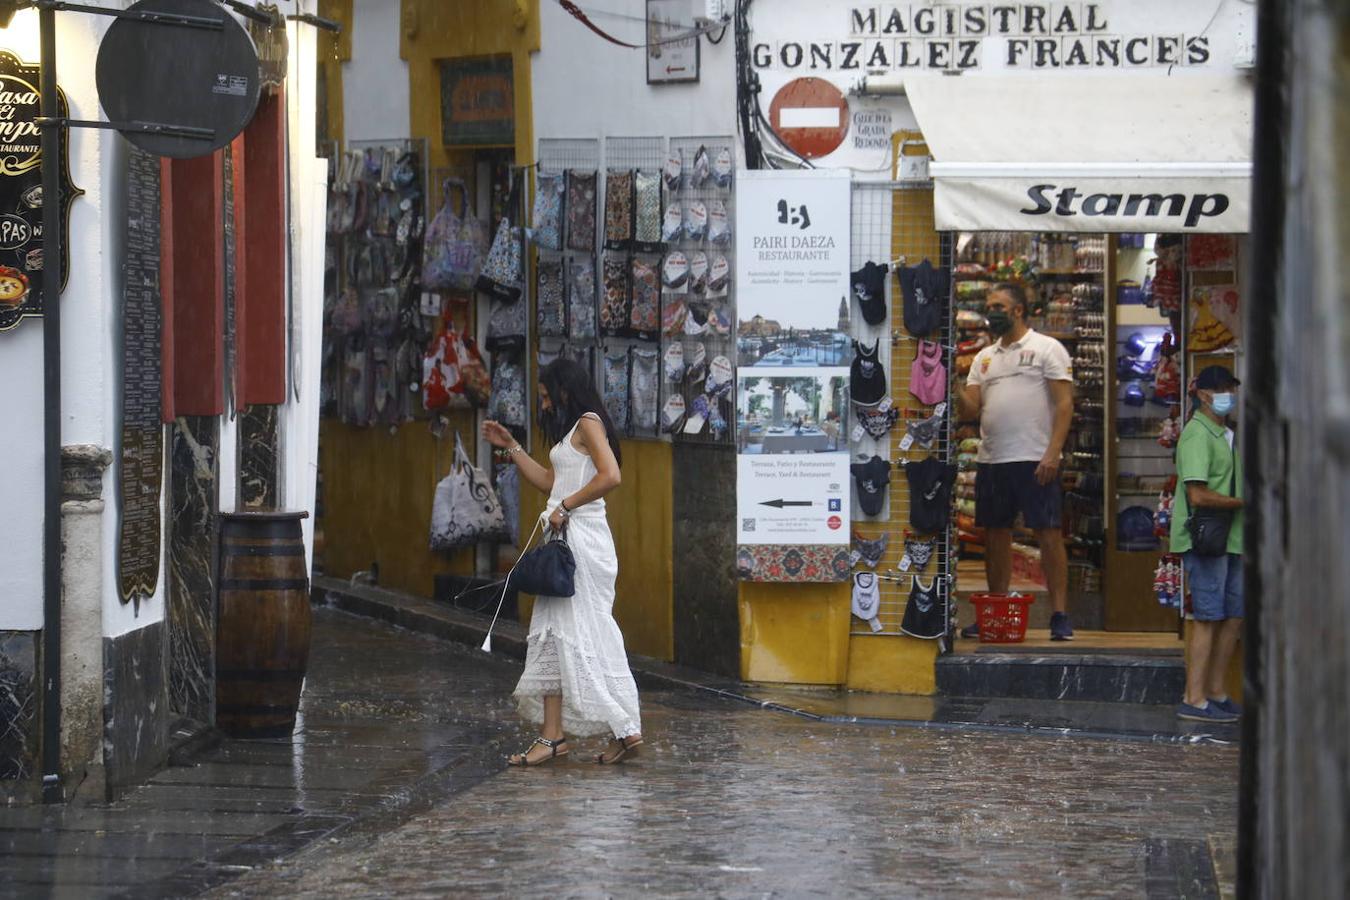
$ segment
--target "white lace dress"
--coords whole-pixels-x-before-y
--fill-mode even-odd
[[[636,685],[629,669],[621,631],[612,615],[618,565],[613,539],[606,518],[604,500],[598,500],[573,510],[565,535],[576,561],[575,596],[568,598],[537,596],[529,631],[525,669],[514,693],[521,715],[533,723],[543,722],[543,697],[562,694],[563,728],[570,735],[581,737],[610,733],[622,738],[642,732]],[[555,480],[545,513],[546,517],[562,500],[580,489],[598,473],[592,459],[571,443],[576,426],[549,452]]]

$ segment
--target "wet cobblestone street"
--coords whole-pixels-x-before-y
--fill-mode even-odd
[[[645,748],[636,762],[608,769],[589,762],[601,741],[578,742],[568,763],[528,771],[506,770],[502,757],[530,741],[509,700],[519,664],[335,610],[317,609],[315,646],[295,738],[287,741],[227,741],[186,765],[170,766],[116,803],[0,809],[0,897],[215,897],[676,896],[1099,896],[1212,897],[1230,893],[1238,752],[1226,744],[1175,744],[818,722],[693,690],[644,691]]]
[[[570,762],[531,771],[501,770],[497,754],[530,737],[514,718],[507,696],[518,671],[514,664],[332,612],[320,612],[320,635],[355,664],[329,670],[339,683],[317,687],[305,703],[364,717],[394,719],[406,738],[434,753],[437,732],[470,729],[481,751],[449,768],[406,813],[373,817],[219,886],[213,896],[377,897],[382,896],[847,896],[1213,896],[1229,882],[1236,809],[1237,749],[1223,745],[1178,746],[1116,741],[826,725],[685,692],[644,693],[645,754],[633,764],[608,769],[588,763],[594,742],[576,745]]]

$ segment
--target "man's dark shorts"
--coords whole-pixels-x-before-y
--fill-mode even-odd
[[[993,464],[979,463],[976,481],[976,526],[990,528],[1011,528],[1020,511],[1026,527],[1035,530],[1061,527],[1062,492],[1058,477],[1045,486],[1037,483],[1035,473],[1038,462],[1012,462]]]

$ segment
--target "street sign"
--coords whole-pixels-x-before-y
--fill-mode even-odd
[[[774,96],[769,110],[771,124],[780,139],[792,150],[807,159],[815,159],[828,155],[840,147],[848,133],[850,120],[848,101],[840,90],[824,79],[808,77],[795,79],[785,84]]]
[[[98,50],[95,75],[100,102],[110,122],[120,124],[157,126],[162,130],[126,129],[121,132],[129,141],[149,153],[174,158],[190,158],[206,155],[230,143],[251,121],[260,98],[261,76],[258,54],[246,29],[213,0],[139,0],[127,12],[167,14],[173,18],[160,22],[118,17],[109,28]]]

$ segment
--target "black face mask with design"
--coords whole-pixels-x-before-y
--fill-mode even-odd
[[[1010,332],[1013,326],[1013,317],[1008,313],[1001,310],[994,310],[987,313],[986,316],[990,332],[996,336],[1001,336]]]

